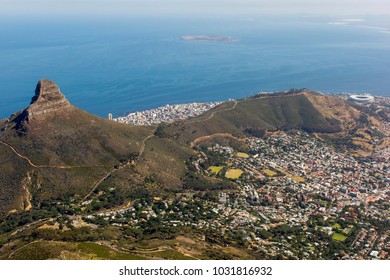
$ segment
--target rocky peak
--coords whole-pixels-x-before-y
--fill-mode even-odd
[[[35,92],[35,96],[33,97],[29,107],[26,110],[28,114],[28,119],[30,120],[47,116],[60,111],[64,111],[71,108],[71,104],[69,102],[61,92],[57,85],[52,81],[45,79],[41,79],[38,83]]]

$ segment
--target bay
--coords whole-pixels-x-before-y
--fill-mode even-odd
[[[105,117],[110,112],[117,116],[130,112],[171,104],[207,101],[217,101],[248,96],[260,91],[276,91],[294,88],[307,88],[318,91],[367,93],[390,97],[390,35],[386,28],[378,28],[351,21],[346,24],[333,24],[330,18],[295,17],[291,18],[275,17],[240,18],[98,18],[0,19],[0,118],[4,118],[17,111],[28,106],[39,78],[47,78],[55,81],[72,104],[92,113]],[[238,38],[239,42],[193,42],[180,40],[183,35],[218,35]]]

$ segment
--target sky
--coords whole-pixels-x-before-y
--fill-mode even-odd
[[[28,15],[41,16],[74,15],[156,15],[204,15],[208,16],[219,15],[247,15],[276,14],[302,14],[325,15],[390,15],[390,0],[0,0],[0,15],[17,16],[24,16]]]

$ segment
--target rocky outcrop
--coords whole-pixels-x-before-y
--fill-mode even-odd
[[[32,207],[31,201],[32,197],[31,192],[30,194],[30,189],[32,185],[32,179],[29,173],[27,173],[27,177],[22,181],[22,187],[23,193],[21,198],[21,202],[20,209],[27,211],[31,209]]]
[[[38,83],[35,92],[35,96],[33,97],[29,107],[26,109],[28,120],[43,118],[54,113],[58,112],[62,112],[68,110],[73,107],[61,92],[57,85],[52,81],[45,79],[41,79]]]

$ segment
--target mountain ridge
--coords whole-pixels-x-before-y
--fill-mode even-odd
[[[54,82],[47,80],[40,80],[36,88],[35,94],[28,108],[14,114],[3,122],[0,132],[0,168],[3,172],[0,177],[0,211],[8,211],[14,209],[26,209],[21,206],[20,197],[25,197],[26,187],[35,201],[35,206],[39,205],[42,201],[54,199],[64,195],[82,195],[87,193],[96,180],[108,172],[115,166],[133,159],[138,155],[142,140],[153,132],[153,128],[136,127],[117,123],[92,115],[71,105],[62,94]],[[28,177],[33,177],[43,183],[35,184]],[[31,182],[27,188],[25,182]]]
[[[200,116],[191,120],[185,120],[170,124],[161,124],[158,130],[161,135],[182,141],[186,143],[190,143],[198,138],[217,133],[228,133],[240,136],[262,134],[267,130],[278,130],[301,129],[308,132],[327,133],[337,133],[347,129],[356,124],[361,112],[352,107],[344,100],[334,97],[323,97],[319,94],[306,90],[273,94],[256,96],[222,104]],[[325,115],[323,108],[325,108],[330,111]]]
[[[29,107],[0,122],[0,171],[0,212],[38,207],[41,203],[72,196],[77,200],[81,199],[100,185],[120,186],[130,193],[149,185],[148,190],[158,194],[180,191],[184,186],[188,170],[185,163],[194,153],[195,146],[212,135],[231,135],[235,137],[262,136],[266,131],[300,129],[308,132],[329,134],[346,133],[358,123],[362,113],[343,100],[333,97],[328,97],[306,90],[298,90],[274,94],[251,97],[224,103],[193,119],[155,126],[144,127],[121,124],[92,115],[71,105],[54,82],[42,78],[38,83],[34,96]]]

